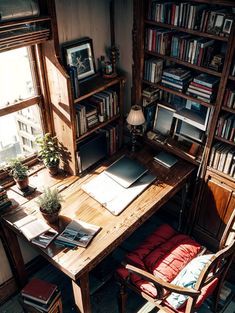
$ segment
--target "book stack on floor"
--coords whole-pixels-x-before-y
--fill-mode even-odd
[[[181,92],[185,91],[191,79],[191,72],[188,70],[178,67],[169,67],[171,68],[166,68],[163,72],[161,82],[162,85],[171,89]]]
[[[21,302],[23,307],[26,312],[31,313],[43,312],[54,313],[62,313],[62,309],[61,294],[56,285],[40,279],[34,278],[21,290]]]
[[[0,187],[0,210],[5,208],[11,205],[11,201],[9,199],[7,195],[7,191],[1,186]]]
[[[190,83],[187,91],[187,94],[196,98],[204,101],[208,103],[210,103],[214,101],[216,97],[217,91],[218,90],[219,78],[214,76],[209,75],[204,73],[202,73],[195,77],[194,77],[193,81]]]

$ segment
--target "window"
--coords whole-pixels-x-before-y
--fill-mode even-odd
[[[31,156],[36,152],[37,146],[34,144],[35,138],[38,134],[42,134],[41,104],[41,98],[39,94],[39,87],[36,70],[35,61],[33,57],[34,53],[33,47],[24,47],[0,53],[0,132],[0,167],[4,167],[10,158],[14,158],[20,156],[25,158]]]

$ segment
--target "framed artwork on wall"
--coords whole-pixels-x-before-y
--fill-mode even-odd
[[[95,66],[93,48],[92,39],[87,37],[72,42],[66,43],[63,46],[65,62],[66,62],[67,66],[71,66],[76,67],[77,71],[77,76],[78,80],[81,80],[89,77],[95,74]]]

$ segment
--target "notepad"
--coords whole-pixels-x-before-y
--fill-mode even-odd
[[[135,159],[131,159],[128,157],[124,155],[105,170],[104,173],[115,181],[123,187],[126,188],[130,187],[133,183],[134,183],[144,174],[149,170],[142,164],[136,160]]]

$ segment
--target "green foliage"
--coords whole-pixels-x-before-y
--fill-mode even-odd
[[[56,136],[53,137],[50,133],[46,133],[44,136],[36,138],[36,143],[38,144],[39,148],[38,154],[40,159],[42,159],[45,165],[45,166],[49,167],[50,166],[55,166],[59,164],[61,154],[60,150]]]
[[[25,179],[28,175],[28,167],[22,163],[23,162],[19,159],[15,158],[16,159],[12,159],[8,162],[9,172],[10,175],[13,176],[14,179],[19,180]]]
[[[60,208],[61,203],[63,200],[63,198],[56,188],[55,189],[45,188],[42,195],[39,196],[35,202],[37,203],[42,210],[44,212],[48,213],[52,213],[57,212]]]

